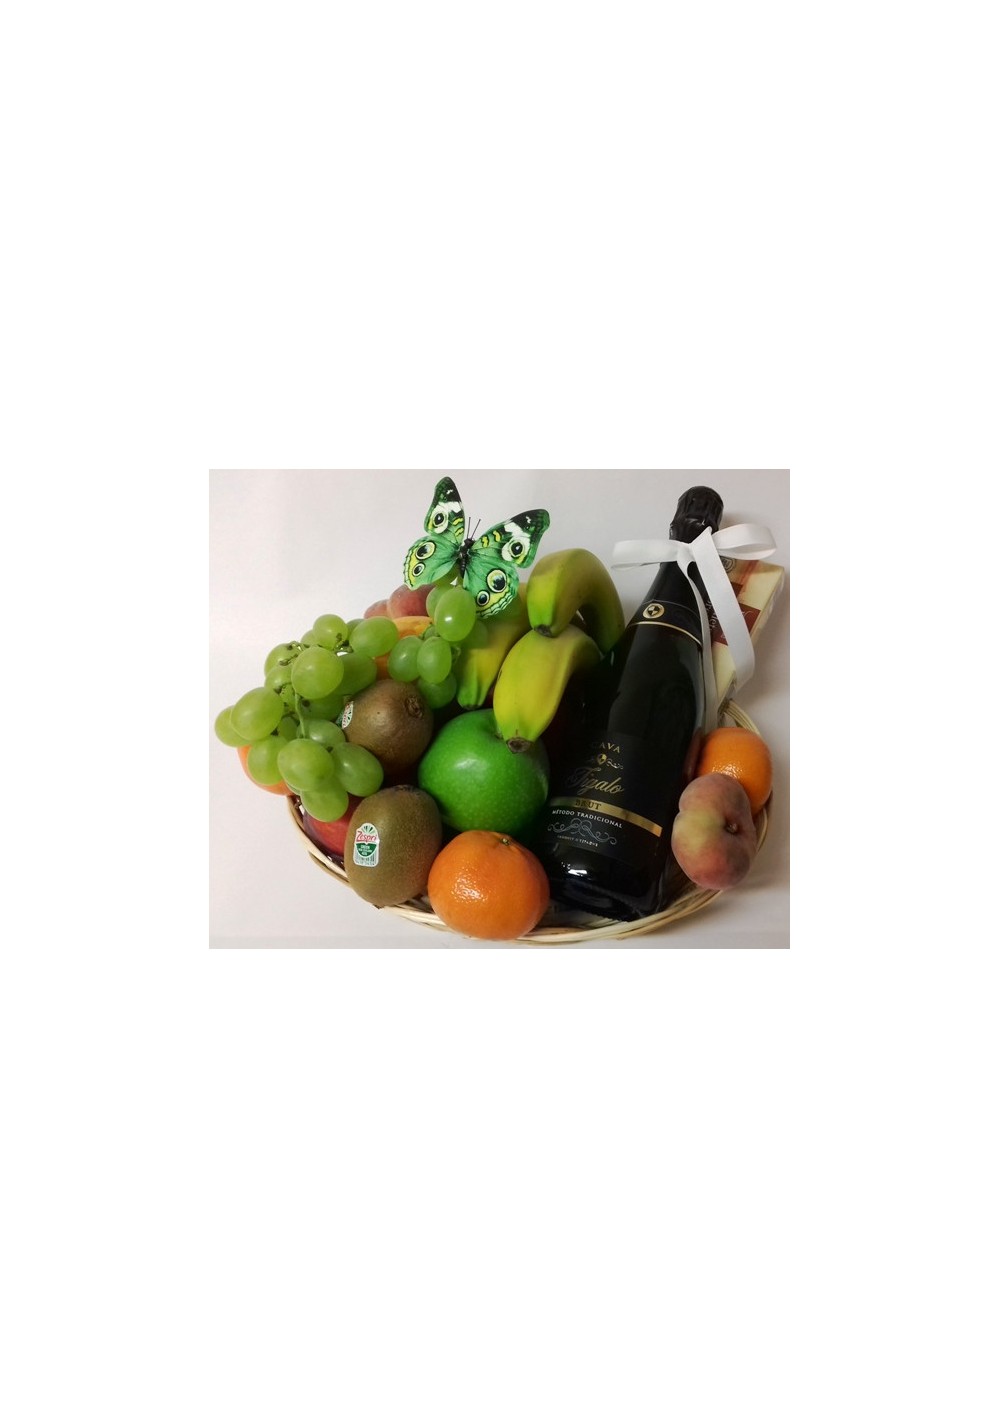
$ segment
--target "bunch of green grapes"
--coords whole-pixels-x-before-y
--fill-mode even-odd
[[[391,678],[416,685],[432,708],[439,709],[454,701],[458,684],[452,668],[462,648],[485,641],[485,631],[478,616],[473,596],[460,584],[434,586],[427,597],[426,608],[432,624],[419,635],[399,636],[388,651],[387,670]]]
[[[383,768],[376,756],[361,746],[348,743],[338,721],[349,698],[375,681],[378,672],[374,656],[385,652],[374,649],[366,633],[354,640],[362,621],[347,622],[336,615],[321,615],[301,639],[276,645],[265,658],[263,684],[251,689],[215,718],[215,735],[229,747],[249,746],[245,764],[250,777],[263,787],[284,784],[299,796],[306,812],[319,821],[334,822],[346,812],[350,795],[363,798],[377,791],[383,783]]]
[[[395,680],[414,683],[433,710],[443,708],[455,698],[457,685],[452,666],[462,647],[479,641],[485,636],[472,595],[459,584],[433,588],[426,602],[432,624],[420,635],[401,635],[392,618],[377,616],[347,621],[335,615],[320,615],[301,639],[276,645],[265,658],[263,684],[251,689],[219,714],[214,724],[217,737],[229,747],[248,747],[246,767],[251,778],[263,787],[284,784],[300,797],[305,812],[320,822],[336,821],[347,811],[349,795],[363,798],[377,791],[383,783],[383,766],[371,751],[347,741],[340,723],[347,701],[377,680],[377,659],[385,656],[387,673]]]

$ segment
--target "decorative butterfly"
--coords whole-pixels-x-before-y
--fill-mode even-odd
[[[551,521],[545,509],[526,511],[491,527],[480,537],[466,536],[466,516],[458,490],[450,477],[438,481],[424,524],[425,535],[412,545],[406,553],[403,570],[405,583],[415,590],[446,578],[457,569],[465,587],[474,597],[479,617],[488,617],[501,611],[512,602],[517,593],[520,569],[528,568],[535,557],[540,539]]]

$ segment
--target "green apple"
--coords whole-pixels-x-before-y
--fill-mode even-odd
[[[443,725],[417,765],[417,785],[436,799],[443,821],[456,830],[484,829],[504,833],[516,838],[527,830],[547,799],[550,762],[541,741],[522,753],[511,753],[499,731],[491,708],[462,712]]]

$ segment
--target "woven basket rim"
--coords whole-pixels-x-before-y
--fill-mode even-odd
[[[663,911],[634,921],[622,922],[596,918],[581,923],[579,914],[563,912],[553,907],[539,926],[525,935],[512,939],[506,944],[545,945],[570,945],[605,939],[609,941],[627,940],[673,924],[707,907],[723,892],[699,888],[690,882]],[[341,861],[327,853],[308,836],[302,820],[300,803],[297,797],[287,797],[286,801],[290,817],[311,858],[323,870],[346,888],[352,891]],[[488,944],[477,938],[463,936],[449,928],[433,911],[425,896],[402,904],[379,909],[398,917],[478,945]],[[738,726],[759,734],[757,727],[747,714],[733,701],[727,701],[720,711],[720,723],[727,718]],[[758,850],[765,840],[768,826],[767,805],[754,818]],[[560,915],[566,924],[560,924]]]

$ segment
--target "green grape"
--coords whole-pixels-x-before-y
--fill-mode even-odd
[[[238,700],[231,710],[231,721],[234,731],[250,742],[266,737],[276,728],[284,712],[285,706],[277,693],[265,687],[259,687],[249,691]]]
[[[297,793],[309,792],[328,787],[337,776],[334,764],[327,749],[322,745],[309,738],[297,738],[282,744],[277,757],[277,764],[283,779]]]
[[[248,773],[260,785],[276,785],[284,780],[277,764],[278,755],[286,741],[274,734],[252,744],[248,752],[246,766]]]
[[[336,744],[343,743],[345,738],[343,729],[337,724],[329,720],[320,718],[309,718],[303,721],[303,729],[307,737],[328,748]]]
[[[360,622],[363,617],[349,619],[347,623],[347,635],[349,639],[354,629]]]
[[[482,619],[477,614],[474,626],[461,643],[461,648],[480,648],[486,645],[488,640],[488,633],[487,628]]]
[[[320,644],[317,634],[313,628],[309,628],[300,638],[300,643],[303,647],[307,647]]]
[[[295,711],[298,697],[291,683],[282,686],[278,693],[287,711]]]
[[[374,657],[388,653],[399,639],[399,632],[393,620],[388,617],[374,616],[360,621],[351,633],[350,642],[352,649],[359,654]]]
[[[230,747],[239,747],[244,745],[249,741],[238,733],[232,724],[231,718],[233,705],[221,711],[214,721],[214,730],[216,735],[222,743]]]
[[[292,665],[279,661],[266,672],[264,683],[267,688],[279,692],[292,682]]]
[[[442,594],[449,588],[443,585],[434,585],[427,595],[425,607],[426,613],[429,617],[433,618],[434,614],[434,610]]]
[[[433,618],[434,624],[443,638],[452,642],[461,642],[472,630],[476,621],[476,606],[473,596],[463,587],[453,587],[443,592],[436,603]]]
[[[330,695],[339,687],[342,678],[343,670],[340,659],[328,649],[315,645],[303,650],[293,663],[291,683],[296,692],[301,696],[312,699]]]
[[[417,664],[420,678],[432,684],[440,683],[450,673],[452,665],[452,657],[450,645],[439,638],[422,642],[418,653]]]
[[[418,636],[407,635],[400,638],[389,653],[387,663],[388,674],[394,680],[408,682],[415,680],[419,673],[417,660],[422,642]]]
[[[347,696],[343,693],[338,691],[331,695],[312,699],[303,698],[301,702],[301,710],[303,715],[308,718],[317,718],[329,720],[336,720],[342,713]]]
[[[299,648],[299,643],[283,643],[274,647],[269,653],[265,660],[264,667],[265,674],[276,664],[282,660],[291,660],[297,655]]]
[[[306,792],[301,795],[302,807],[314,819],[321,822],[335,822],[346,813],[349,802],[348,791],[335,779],[329,786],[312,792]]]
[[[331,650],[338,650],[348,639],[348,631],[346,622],[340,617],[332,614],[325,614],[316,618],[313,629],[317,643]]]
[[[374,682],[377,677],[377,667],[375,661],[369,656],[352,651],[337,657],[343,666],[343,678],[340,685],[341,692],[347,697],[351,696]]]
[[[297,719],[292,715],[284,715],[275,732],[283,740],[287,742],[298,736],[299,724]]]
[[[362,746],[346,742],[329,750],[329,756],[333,763],[339,780],[349,793],[362,798],[374,793],[381,787],[384,775],[382,766],[376,756]]]
[[[457,692],[457,681],[454,675],[449,672],[444,679],[436,683],[432,683],[422,678],[417,680],[416,685],[432,709],[442,708],[453,700]]]

